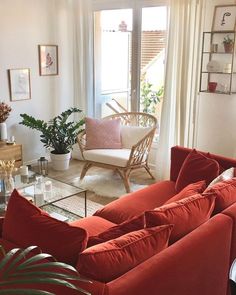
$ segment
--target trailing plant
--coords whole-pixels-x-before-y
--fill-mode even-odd
[[[81,278],[75,268],[64,263],[56,262],[54,258],[51,255],[42,253],[38,247],[34,246],[29,247],[23,250],[18,248],[13,249],[6,253],[1,245],[0,247],[3,257],[0,263],[0,294],[9,294],[52,295],[54,294],[45,290],[45,284],[61,286],[71,289],[77,290],[79,294],[83,293],[84,294],[91,295],[90,293],[76,286],[69,281],[81,281],[91,283],[90,281]],[[37,289],[31,287],[36,283]],[[30,284],[29,288],[27,288],[27,284]]]
[[[25,113],[19,115],[24,119],[19,124],[24,125],[32,129],[35,129],[41,132],[40,139],[46,148],[51,148],[52,150],[51,152],[55,154],[65,154],[69,152],[72,148],[72,146],[76,143],[77,135],[83,131],[84,120],[83,118],[76,122],[72,121],[68,122],[67,121],[70,115],[74,113],[81,113],[82,111],[77,108],[70,108],[59,115],[55,117],[48,122],[46,122],[43,120],[37,119]]]

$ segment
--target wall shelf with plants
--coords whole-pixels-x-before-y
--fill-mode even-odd
[[[225,94],[231,94],[236,93],[236,65],[234,64],[235,52],[235,37],[236,31],[211,31],[209,32],[203,32],[203,38],[201,60],[200,85],[200,92],[210,93]]]

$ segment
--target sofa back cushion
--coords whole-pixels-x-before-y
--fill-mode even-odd
[[[214,185],[209,187],[204,191],[203,195],[209,196],[213,196],[216,198],[215,201],[215,208],[213,213],[216,214],[227,208],[235,202],[236,202],[236,178],[232,178],[232,179],[227,180],[217,183]]]
[[[194,183],[192,183],[188,185],[184,188],[177,194],[175,195],[171,198],[164,203],[167,204],[178,201],[196,194],[198,193],[202,193],[206,188],[206,183],[204,179],[203,181],[199,181]]]
[[[110,241],[88,248],[79,255],[77,269],[81,275],[98,281],[105,282],[112,281],[144,261],[161,251],[167,247],[170,234],[173,227],[172,225],[163,225],[165,226],[150,228],[132,232]]]
[[[142,214],[138,216],[128,220],[118,225],[114,226],[95,236],[90,236],[88,242],[87,247],[90,247],[95,245],[101,243],[108,241],[112,239],[115,239],[121,236],[130,232],[140,230],[144,228],[144,214]]]
[[[175,181],[176,181],[183,163],[186,158],[192,150],[193,149],[183,147],[181,146],[175,146],[171,148],[171,161],[170,176],[170,180]],[[215,160],[219,163],[220,169],[220,173],[224,170],[228,169],[232,167],[236,167],[236,159],[224,157],[219,155],[206,153],[207,152],[201,152],[202,154]]]
[[[173,224],[174,226],[173,230],[170,237],[170,242],[173,243],[181,238],[190,232],[209,219],[214,208],[215,200],[215,196],[203,196],[199,194],[195,195],[170,204],[165,205],[154,210],[145,212],[146,227],[151,227],[166,224]]]
[[[109,120],[105,120],[89,118],[85,118],[86,141],[85,149],[118,149],[122,148],[121,142],[120,125],[120,119]]]
[[[73,265],[75,265],[78,257],[79,252],[83,251],[87,244],[87,232],[82,228],[71,226],[64,222],[55,219],[51,217],[45,212],[35,206],[19,194],[17,190],[14,190],[11,196],[8,204],[4,222],[3,225],[3,234],[2,232],[3,239],[7,240],[23,248],[34,245],[40,247],[43,252],[50,254],[60,261]]]
[[[197,150],[193,149],[186,158],[180,170],[178,177],[176,181],[176,185],[175,187],[177,192],[179,192],[185,187],[189,184],[195,182],[202,180],[205,180],[207,185],[215,178],[219,175],[219,165],[217,161],[213,159],[207,157],[201,153],[196,151]]]

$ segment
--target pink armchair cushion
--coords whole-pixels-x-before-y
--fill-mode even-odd
[[[198,193],[202,193],[206,188],[206,183],[204,179],[203,181],[199,181],[188,185],[184,188],[177,194],[165,202],[165,204],[167,204],[178,201],[196,194]]]
[[[163,225],[165,226],[150,228],[132,232],[124,235],[116,239],[88,248],[79,255],[77,267],[80,274],[86,277],[102,282],[108,282],[114,280],[149,258],[161,251],[167,247],[169,238],[173,225]]]
[[[86,140],[86,144],[85,149],[118,149],[122,148],[121,140],[120,125],[120,119],[108,120],[102,120],[90,118],[86,117],[85,120]]]
[[[78,227],[74,227],[64,222],[55,219],[51,217],[45,212],[41,210],[19,194],[16,189],[14,190],[9,201],[3,226],[3,231],[2,238],[24,248],[34,245],[40,247],[43,252],[50,254],[55,257],[59,261],[75,265],[77,260],[78,254],[85,249],[87,242],[87,232],[83,229]]]
[[[202,180],[205,180],[207,185],[215,178],[219,175],[219,165],[217,161],[213,159],[207,158],[206,156],[199,152],[194,149],[189,153],[189,154],[184,161],[179,173],[176,183],[175,187],[177,192],[179,192],[185,187],[189,184],[195,182]]]
[[[145,212],[146,227],[151,227],[166,224],[174,224],[174,227],[170,237],[170,242],[173,243],[181,238],[190,232],[209,219],[214,208],[215,202],[215,196],[203,196],[199,194],[195,195],[170,204],[164,205],[154,210]]]
[[[214,214],[218,213],[225,209],[231,205],[235,202],[236,202],[236,178],[232,178],[232,179],[225,180],[207,188],[204,192],[203,194],[207,196],[211,195],[216,197],[215,204]]]

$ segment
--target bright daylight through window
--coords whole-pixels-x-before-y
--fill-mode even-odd
[[[114,112],[129,111],[141,111],[153,114],[160,120],[161,110],[164,88],[164,76],[166,44],[167,16],[167,6],[159,6],[157,7],[142,7],[138,10],[128,9],[120,9],[96,11],[94,14],[94,52],[95,77],[95,109],[97,110],[96,117],[102,117],[108,115]]]

